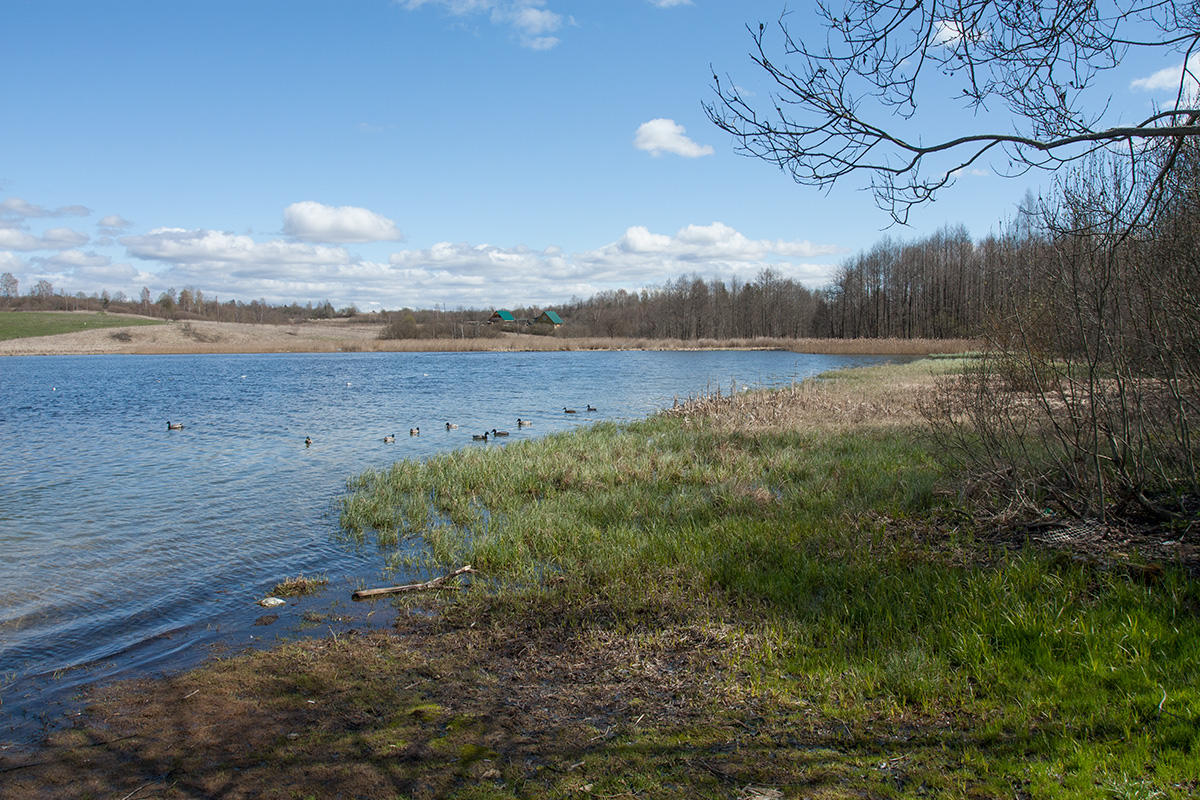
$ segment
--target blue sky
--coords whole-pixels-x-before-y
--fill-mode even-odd
[[[797,185],[777,169],[735,153],[730,139],[707,120],[701,103],[714,100],[711,70],[764,97],[745,26],[778,19],[783,0],[233,0],[126,2],[0,0],[0,270],[17,276],[22,294],[41,278],[67,294],[193,288],[220,299],[352,303],[360,309],[544,306],[610,289],[656,286],[682,275],[750,280],[766,266],[815,288],[840,261],[884,236],[915,237],[961,222],[977,237],[996,229],[1025,193],[1049,184],[1045,174],[1005,180],[985,168],[963,176],[936,203],[913,214],[910,228],[894,228],[861,185],[840,185],[827,193]],[[1154,61],[1126,64],[1110,78],[1115,110],[1132,120],[1169,95],[1168,82],[1151,80],[1159,70],[1178,70],[1168,52]],[[932,139],[967,113],[948,104],[921,118]]]

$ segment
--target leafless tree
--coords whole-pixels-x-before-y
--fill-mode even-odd
[[[944,0],[824,0],[813,5],[818,24],[785,12],[774,25],[750,29],[754,47],[750,57],[766,74],[774,90],[768,97],[741,90],[733,80],[713,76],[717,100],[705,106],[710,120],[733,136],[740,151],[779,166],[801,184],[826,188],[845,178],[866,172],[879,205],[902,225],[914,206],[930,201],[965,168],[986,163],[1010,176],[1035,168],[1051,169],[1119,144],[1132,156],[1154,140],[1180,141],[1200,133],[1195,53],[1200,52],[1200,3],[1195,0]],[[1144,50],[1175,52],[1184,57],[1173,101],[1136,123],[1115,124],[1102,78],[1130,52]],[[973,113],[960,117],[961,128],[928,143],[915,131],[921,105],[957,100]],[[1002,111],[1012,130],[987,130],[988,111]],[[1140,159],[1130,157],[1127,167],[1136,169]]]

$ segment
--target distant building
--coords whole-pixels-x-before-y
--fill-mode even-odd
[[[513,323],[517,321],[509,310],[500,309],[495,311],[489,319],[487,324],[502,323]]]
[[[535,323],[542,324],[549,324],[555,327],[562,325],[563,321],[556,312],[550,311],[543,311],[534,321]]]

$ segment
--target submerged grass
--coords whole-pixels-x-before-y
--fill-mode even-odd
[[[323,574],[308,576],[301,574],[294,577],[287,578],[279,583],[269,592],[269,596],[280,597],[299,597],[317,593],[325,588],[329,582],[327,576]]]
[[[1200,786],[1200,591],[1185,575],[1168,571],[1159,582],[1144,586],[1127,575],[1030,552],[981,554],[968,526],[950,522],[933,489],[942,477],[917,426],[911,387],[924,375],[956,368],[951,361],[851,372],[773,393],[708,398],[670,415],[630,424],[599,424],[589,429],[491,448],[473,448],[358,476],[352,481],[340,517],[345,528],[388,542],[415,537],[429,569],[472,563],[491,588],[466,604],[497,596],[554,598],[630,624],[645,617],[724,619],[752,632],[757,646],[736,655],[737,668],[755,692],[788,707],[814,708],[861,737],[874,728],[908,729],[933,738],[941,750],[905,767],[925,777],[883,794],[904,797],[923,785],[966,797],[974,785],[985,796],[1186,796]],[[868,780],[860,791],[883,791]],[[662,731],[637,738],[655,741]]]

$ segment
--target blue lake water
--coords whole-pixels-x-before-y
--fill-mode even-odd
[[[347,601],[354,588],[403,581],[410,576],[386,574],[382,554],[341,537],[335,505],[349,477],[363,470],[460,447],[480,446],[470,436],[492,428],[508,429],[513,441],[599,421],[636,419],[710,390],[787,384],[830,369],[886,361],[886,357],[839,357],[765,351],[701,351],[697,352],[423,353],[16,357],[0,359],[0,740],[26,737],[64,698],[90,682],[190,667],[218,647],[234,650],[291,636],[365,625],[365,607]],[[270,613],[256,604],[277,582],[300,573],[324,573],[331,583],[325,592]],[[517,429],[517,417],[534,421],[533,428]],[[167,421],[184,423],[183,430],[167,431]],[[387,613],[378,613],[370,624],[387,623]]]

